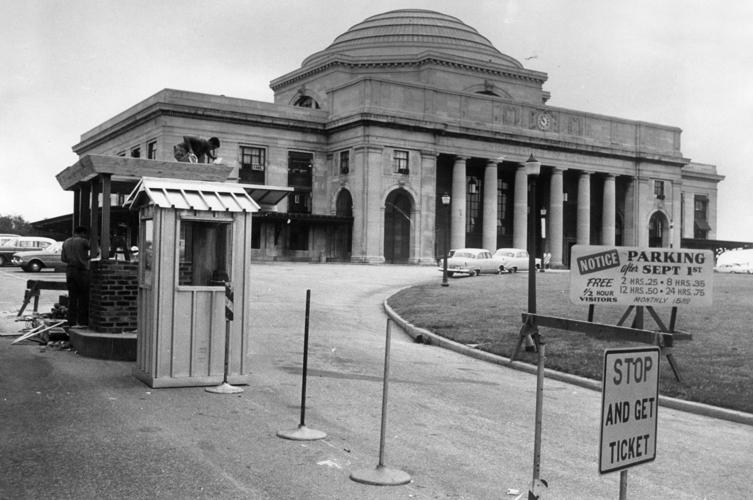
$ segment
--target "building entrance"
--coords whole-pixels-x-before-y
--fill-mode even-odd
[[[387,263],[408,263],[410,255],[410,241],[411,233],[413,204],[411,196],[404,189],[398,189],[389,194],[385,203],[384,236],[384,258]]]

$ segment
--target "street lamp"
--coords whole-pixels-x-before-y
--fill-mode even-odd
[[[536,274],[535,269],[536,239],[535,229],[536,225],[536,184],[541,165],[532,154],[524,164],[525,171],[527,176],[529,193],[528,200],[528,249],[529,256],[528,291],[528,322],[527,326],[533,341],[533,348],[538,352],[535,421],[533,476],[529,497],[538,489],[540,481],[540,467],[543,394],[545,351],[544,343],[535,324],[535,320],[530,316],[536,314]]]
[[[447,265],[449,249],[448,246],[448,241],[450,226],[450,218],[449,209],[451,201],[451,196],[445,192],[441,197],[442,204],[445,208],[446,220],[446,225],[444,233],[444,242],[443,277],[441,286],[445,287],[449,286],[447,275]]]
[[[536,247],[536,238],[535,229],[536,215],[535,211],[536,207],[536,184],[538,176],[540,172],[541,163],[531,154],[529,158],[524,164],[525,171],[528,180],[529,196],[528,221],[529,228],[528,233],[529,272],[528,303],[528,312],[535,315],[536,309],[535,263]]]

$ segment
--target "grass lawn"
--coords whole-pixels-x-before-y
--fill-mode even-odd
[[[753,275],[715,274],[713,285],[713,305],[708,308],[678,308],[676,330],[693,334],[691,341],[677,341],[672,350],[685,385],[677,383],[665,355],[661,361],[660,394],[753,413]],[[521,325],[521,313],[527,310],[527,272],[522,273],[451,279],[449,287],[440,287],[441,274],[437,273],[436,283],[406,289],[389,298],[388,304],[407,321],[447,338],[466,344],[475,344],[482,350],[509,357],[515,349]],[[581,333],[539,328],[546,345],[547,367],[601,381],[604,348],[646,345],[593,339]],[[569,299],[569,272],[547,272],[537,274],[537,314],[587,320],[587,306],[572,304]],[[594,322],[616,324],[627,307],[596,305]],[[517,359],[535,364],[535,354],[526,353],[521,351]],[[646,329],[659,329],[646,311],[643,318]],[[655,308],[665,323],[669,323],[670,308]]]

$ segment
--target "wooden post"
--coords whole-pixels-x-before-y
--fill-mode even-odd
[[[102,260],[108,259],[110,255],[110,211],[111,179],[111,174],[101,174],[102,188],[102,201],[101,232],[101,256]]]

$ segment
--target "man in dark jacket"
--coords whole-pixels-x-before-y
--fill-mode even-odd
[[[68,326],[83,326],[88,325],[89,301],[89,284],[90,244],[87,236],[88,230],[84,227],[80,226],[75,228],[73,236],[65,240],[62,246],[61,259],[66,265],[66,283],[69,295],[68,316]]]
[[[212,137],[208,140],[202,138],[190,136],[184,136],[183,142],[174,147],[174,155],[177,160],[181,162],[198,163],[209,163],[218,159],[214,151],[220,147],[220,140],[216,137]]]

